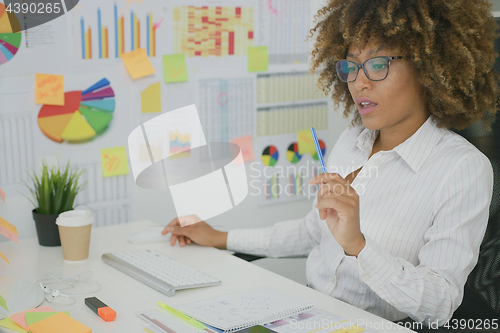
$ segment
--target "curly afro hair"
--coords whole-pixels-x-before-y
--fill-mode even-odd
[[[496,55],[494,47],[497,25],[490,11],[491,4],[483,0],[330,0],[328,4],[317,13],[315,26],[311,31],[310,37],[316,37],[312,55],[312,70],[323,68],[318,85],[327,94],[331,93],[336,104],[345,103],[344,117],[348,118],[351,113],[355,112],[351,125],[361,125],[361,118],[349,93],[348,85],[337,78],[334,64],[335,60],[344,59],[351,44],[364,48],[368,42],[390,49],[401,49],[405,58],[415,71],[418,80],[422,87],[427,112],[434,116],[439,127],[463,129],[476,120],[482,119],[489,129],[495,116],[498,92],[498,75],[493,69]]]

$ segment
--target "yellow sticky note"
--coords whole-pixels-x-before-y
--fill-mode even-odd
[[[5,310],[9,311],[9,310],[7,306],[6,300],[0,295],[0,306],[4,308]]]
[[[161,112],[161,87],[160,82],[157,82],[148,86],[146,89],[141,92],[141,109],[142,113],[148,113]]]
[[[60,75],[42,74],[37,73],[35,77],[35,83],[36,103],[39,104],[53,105],[64,106],[65,102],[64,93],[64,76]]]
[[[342,328],[329,332],[332,333],[358,333],[364,331],[364,328],[362,328],[356,325],[352,325],[352,326],[344,328]]]
[[[163,64],[164,78],[166,83],[181,82],[188,81],[188,76],[186,63],[185,54],[172,54],[168,55],[163,55]]]
[[[0,258],[4,259],[10,266],[10,263],[3,253],[1,251],[0,253]]]
[[[103,176],[108,177],[121,175],[125,175],[129,173],[128,162],[127,158],[126,149],[123,145],[122,147],[118,147],[101,149],[101,160]]]
[[[0,218],[0,234],[4,235],[5,236],[11,240],[17,243],[18,243],[18,235],[17,228],[7,221],[1,217]]]
[[[7,318],[0,320],[0,326],[10,329],[16,332],[23,333],[27,333],[27,330],[24,329],[13,321],[10,317],[7,317]]]
[[[259,72],[268,71],[269,58],[268,54],[268,50],[267,46],[249,46],[247,51],[248,61],[248,72]]]
[[[88,327],[69,316],[63,312],[59,312],[59,313],[28,326],[29,330],[33,333],[69,333],[67,332],[76,333],[90,333],[93,331]]]
[[[123,61],[129,73],[134,80],[140,78],[151,75],[155,73],[154,67],[153,67],[144,47],[139,49],[125,53],[122,56]]]
[[[305,129],[297,132],[298,144],[299,154],[302,155],[306,153],[310,153],[312,156],[316,152],[316,148],[314,142],[310,129]]]
[[[237,144],[240,148],[242,152],[243,158],[245,162],[251,161],[255,159],[252,140],[252,136],[251,135],[247,135],[245,136],[239,137],[232,140],[231,141],[232,143]]]

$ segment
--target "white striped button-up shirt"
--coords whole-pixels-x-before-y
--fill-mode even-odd
[[[370,157],[378,131],[356,127],[348,128],[341,134],[328,159],[328,171],[345,177],[357,169],[363,168],[351,184],[359,195],[360,227],[367,243],[357,257],[348,256],[333,236],[325,221],[320,220],[315,206],[305,218],[277,223],[272,227],[257,229],[233,230],[228,233],[227,246],[229,250],[271,257],[281,257],[307,255],[306,276],[310,287],[392,321],[400,320],[408,316],[417,321],[445,323],[462,302],[464,285],[477,260],[480,246],[487,224],[493,185],[493,171],[488,158],[461,136],[436,126],[431,116],[411,137],[390,151],[380,151]]]

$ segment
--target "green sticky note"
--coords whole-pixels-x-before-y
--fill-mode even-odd
[[[185,54],[171,54],[169,55],[163,55],[163,69],[165,82],[167,83],[188,81],[188,76],[186,63]]]
[[[6,300],[0,295],[0,306],[4,308],[5,310],[9,311],[9,310],[7,306]]]
[[[259,72],[268,71],[269,58],[268,53],[268,46],[249,46],[247,51],[248,59],[248,72]]]
[[[25,315],[26,318],[26,322],[28,327],[33,324],[40,321],[50,317],[60,312],[27,312]],[[63,311],[66,315],[70,316],[69,312],[67,311]]]

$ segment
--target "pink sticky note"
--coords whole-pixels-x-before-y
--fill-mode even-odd
[[[27,312],[54,312],[54,310],[49,306],[43,306],[37,308],[24,311],[10,316],[11,319],[16,323],[23,328],[28,331],[29,330],[27,324],[25,316],[26,311]]]
[[[0,197],[3,201],[4,203],[5,201],[5,195],[4,191],[0,188]]]
[[[251,161],[255,159],[252,140],[252,136],[251,135],[248,135],[240,137],[231,140],[231,142],[240,146],[242,152],[243,158],[245,162]]]

